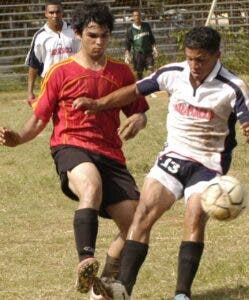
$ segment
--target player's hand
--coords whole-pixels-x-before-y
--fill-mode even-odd
[[[249,143],[249,122],[246,122],[241,125],[242,132],[243,134],[246,138],[247,143]]]
[[[0,145],[4,145],[10,147],[14,147],[18,145],[19,143],[19,137],[18,133],[10,129],[4,127],[0,127]]]
[[[130,60],[131,61],[129,56],[126,56],[125,54],[124,60],[126,64],[130,64]]]
[[[158,52],[158,48],[157,50],[156,46],[153,47],[153,52],[152,53],[154,58],[157,58],[159,54]]]
[[[130,64],[131,62],[131,57],[129,52],[127,51],[126,51],[124,56],[124,60],[126,64]]]
[[[93,99],[85,97],[79,97],[73,101],[72,106],[74,109],[78,109],[83,108],[87,110],[93,111],[97,110],[98,104],[97,106],[97,101]]]
[[[29,94],[28,96],[27,103],[30,104],[28,105],[32,107],[32,104],[35,100],[35,95],[33,92]]]
[[[118,134],[125,140],[128,140],[135,137],[139,131],[145,127],[147,122],[147,118],[145,114],[141,113],[136,113],[138,114],[134,114],[125,120],[125,121],[118,130]]]

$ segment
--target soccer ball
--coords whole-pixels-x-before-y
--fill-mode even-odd
[[[245,191],[243,187],[239,181],[235,178],[231,176],[223,175],[225,176],[218,176],[211,180],[208,186],[204,191],[201,196],[201,203],[204,211],[211,217],[218,220],[230,220],[234,219],[239,216],[241,212],[245,209],[246,205],[246,200]]]

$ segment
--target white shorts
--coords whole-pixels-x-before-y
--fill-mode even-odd
[[[155,179],[158,181],[175,195],[176,200],[180,199],[184,197],[186,202],[190,196],[194,193],[199,193],[203,192],[207,185],[209,181],[218,175],[217,171],[211,170],[199,163],[194,161],[190,161],[177,158],[170,157],[165,154],[158,157],[158,158],[154,165],[151,169],[147,176],[147,177]]]

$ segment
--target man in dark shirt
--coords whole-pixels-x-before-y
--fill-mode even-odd
[[[153,71],[154,61],[154,56],[157,56],[157,50],[155,44],[155,39],[151,29],[150,24],[146,22],[142,22],[141,14],[140,10],[135,9],[132,14],[133,19],[133,23],[127,31],[126,39],[125,52],[125,60],[128,64],[131,60],[131,48],[133,53],[133,65],[137,75],[137,79],[142,79],[144,70],[148,70]]]

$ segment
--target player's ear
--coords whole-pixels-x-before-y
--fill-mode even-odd
[[[82,34],[78,33],[80,32],[75,31],[75,35],[77,39],[81,40],[82,38]]]
[[[81,31],[76,27],[77,28],[73,28],[74,33],[76,38],[81,40],[82,38],[82,31]]]

